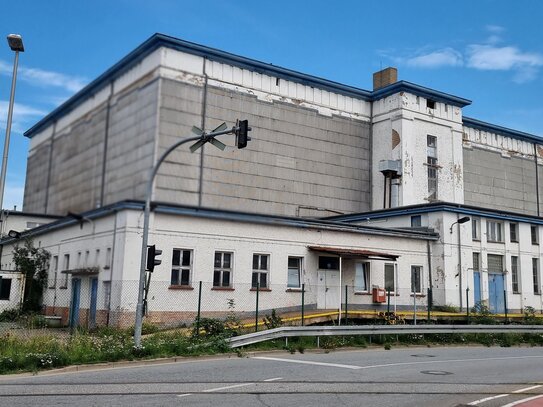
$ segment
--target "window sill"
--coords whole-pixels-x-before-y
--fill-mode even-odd
[[[373,294],[370,292],[365,292],[359,291],[361,292],[354,292],[354,295],[359,295],[370,296]]]
[[[415,296],[417,298],[424,298],[427,296],[424,294],[420,293],[416,293]],[[410,297],[413,297],[413,295],[411,292]]]
[[[49,286],[48,289],[54,289],[57,287],[53,286]]]
[[[233,291],[236,289],[232,287],[212,287],[211,290],[216,291]]]
[[[491,240],[487,240],[487,243],[491,243],[504,244],[504,241],[497,241]]]
[[[271,292],[272,290],[268,288],[259,288],[257,291],[257,288],[251,288],[250,291],[252,291],[257,292],[255,291],[264,292]]]
[[[513,295],[519,295],[522,293],[518,292],[512,292]]]
[[[189,285],[171,285],[167,288],[169,289],[176,290],[194,290],[194,287],[193,287]]]
[[[472,238],[472,241],[479,242],[482,240],[479,238]]]
[[[302,292],[302,288],[300,287],[301,288],[294,287],[290,287],[292,288],[288,288],[284,291],[287,292],[300,292],[300,293]]]
[[[65,286],[60,286],[59,289],[66,289],[69,287]]]

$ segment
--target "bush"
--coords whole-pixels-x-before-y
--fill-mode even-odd
[[[272,309],[271,315],[266,315],[263,319],[263,321],[267,329],[272,329],[277,328],[282,326],[283,324],[282,318],[280,316],[276,315],[276,310]]]
[[[18,308],[14,308],[12,309],[7,309],[0,313],[0,322],[14,322],[18,320],[21,315],[21,313]]]
[[[473,321],[478,324],[495,324],[497,323],[494,317],[491,313],[487,305],[482,302],[477,302],[474,306],[471,311],[473,314]]]

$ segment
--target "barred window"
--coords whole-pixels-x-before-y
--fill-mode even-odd
[[[186,249],[173,249],[172,260],[171,285],[189,286],[191,285],[192,269],[192,250]]]
[[[232,287],[232,253],[228,252],[215,252],[214,263],[213,287]]]
[[[504,269],[503,264],[503,257],[502,255],[498,255],[488,254],[487,256],[488,268],[488,272],[501,273],[503,273]]]
[[[263,254],[253,254],[253,260],[252,283],[252,288],[268,288],[269,282],[268,273],[269,275],[269,255]]]
[[[513,293],[519,293],[519,283],[518,262],[518,257],[516,256],[511,256],[511,271],[512,289]]]

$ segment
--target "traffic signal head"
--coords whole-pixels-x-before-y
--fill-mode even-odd
[[[252,130],[251,129],[248,124],[248,120],[239,120],[237,124],[235,133],[236,137],[236,142],[238,149],[241,149],[246,147],[247,146],[247,142],[250,141],[250,137],[248,137],[248,132]]]
[[[152,245],[147,247],[147,255],[146,270],[150,272],[153,272],[155,266],[159,265],[161,264],[161,260],[156,258],[162,254],[162,250],[156,249],[156,245]]]

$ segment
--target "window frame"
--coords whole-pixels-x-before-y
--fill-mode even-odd
[[[172,251],[171,269],[170,278],[170,286],[175,287],[192,287],[193,261],[194,263],[194,250],[185,248],[173,248]],[[183,264],[184,252],[188,252],[190,256],[189,262],[188,266]],[[183,280],[183,274],[184,270],[188,272],[187,284],[182,284]],[[179,253],[179,264],[174,264],[175,254],[177,250]],[[174,284],[174,272],[177,272],[177,277]]]
[[[410,217],[411,224],[411,228],[418,228],[422,227],[422,215],[414,215]]]
[[[70,254],[66,252],[63,256],[63,271],[65,275],[63,281],[62,285],[58,288],[62,288],[67,289],[68,286],[69,274],[66,272],[70,270]]]
[[[438,162],[437,141],[437,137],[429,134],[427,134],[427,158],[426,162],[427,168],[427,184],[428,200],[437,200],[439,188],[438,187],[438,171],[439,167]]]
[[[396,275],[395,277],[396,271],[396,267],[395,263],[385,263],[384,266],[384,288],[387,293],[389,291],[387,287],[387,266],[391,266],[392,268],[392,288],[389,292],[395,294],[396,290]]]
[[[270,289],[270,254],[264,253],[253,253],[252,262],[251,285],[251,289]],[[262,259],[266,257],[266,269],[262,268]],[[262,287],[262,275],[265,275],[266,281],[266,285]],[[255,269],[255,256],[258,256],[257,267]],[[255,274],[259,275],[258,276],[255,285]]]
[[[355,274],[354,293],[371,293],[371,262],[367,261],[357,261],[355,264]],[[358,270],[357,266],[360,264],[362,267],[362,274],[364,277],[363,279],[366,285],[365,289],[357,284],[358,278],[357,279]]]
[[[504,255],[502,254],[488,253],[487,256],[487,269],[489,273],[495,273],[499,274],[501,273],[503,274],[505,270],[504,269],[505,264],[504,260]],[[491,269],[490,260],[491,255],[494,258],[500,258],[501,260],[501,269],[499,270],[495,269]]]
[[[509,224],[509,232],[510,242],[514,243],[518,243],[519,242],[518,237],[518,233],[519,229],[518,224],[519,223],[511,222]],[[514,234],[513,232],[514,229]]]
[[[504,242],[503,237],[503,222],[491,220],[486,220],[487,242],[494,243],[502,243]],[[493,228],[494,224],[497,227]],[[499,235],[500,236],[495,236],[495,235]],[[491,233],[494,232],[496,233]]]
[[[531,243],[533,245],[539,245],[539,229],[538,225],[530,225]]]
[[[9,301],[11,296],[12,282],[12,278],[6,278],[0,277],[0,301]],[[9,283],[9,289],[4,289],[4,285],[7,280]],[[7,298],[3,295],[7,290]]]
[[[50,271],[51,271],[53,275],[52,284],[50,279],[49,289],[50,287],[51,289],[56,288],[57,282],[58,269],[59,257],[58,255],[54,255],[53,254],[52,259],[50,266]]]
[[[216,250],[214,253],[214,257],[213,280],[212,284],[213,288],[233,288],[233,260],[234,256],[233,252],[220,250]],[[225,267],[225,263],[224,259],[226,254],[230,256],[229,263],[229,267]],[[224,274],[228,272],[228,284],[224,286]],[[216,263],[217,254],[220,254],[220,264],[218,267]],[[219,279],[217,285],[215,278],[216,273],[219,273]]]
[[[511,274],[512,290],[513,294],[520,294],[519,285],[519,257],[517,256],[511,256]]]
[[[539,258],[532,258],[532,273],[533,291],[534,295],[541,295],[540,282],[540,271]]]
[[[288,256],[287,263],[287,288],[290,289],[301,289],[302,287],[302,280],[303,260],[304,258],[300,256]],[[291,285],[290,282],[290,272],[296,268],[292,267],[291,267],[289,263],[291,259],[299,260],[298,261],[297,271],[298,279],[298,285]]]
[[[411,265],[411,294],[419,295],[422,294],[423,290],[423,266],[419,265]],[[416,278],[415,283],[419,282],[418,283],[418,290],[414,289],[413,284],[414,286],[414,283],[413,278],[415,269],[417,270],[416,274],[418,274],[418,282]]]

